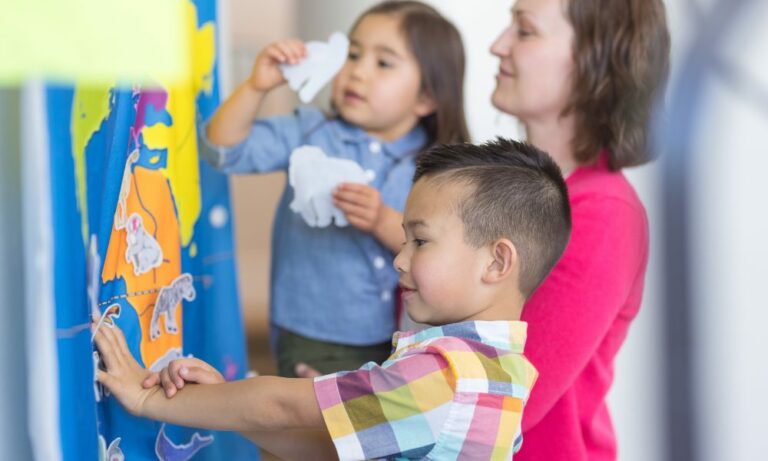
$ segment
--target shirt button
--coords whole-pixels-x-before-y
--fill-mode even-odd
[[[388,301],[391,299],[392,295],[390,291],[382,291],[381,296],[382,301]]]
[[[375,268],[379,269],[383,269],[385,267],[386,263],[385,259],[383,257],[377,256],[379,257],[374,258],[373,263]]]
[[[381,148],[382,148],[381,144],[378,142],[374,141],[369,144],[369,149],[371,153],[377,154],[381,152]]]
[[[369,183],[374,181],[374,180],[376,176],[376,172],[373,170],[369,169],[365,171],[365,175],[368,180]]]

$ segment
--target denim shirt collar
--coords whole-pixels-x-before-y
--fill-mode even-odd
[[[425,129],[418,123],[410,132],[396,140],[391,142],[385,142],[370,135],[361,128],[351,124],[338,117],[335,124],[339,138],[345,142],[354,143],[369,143],[376,142],[380,144],[382,148],[382,152],[391,157],[398,159],[414,154],[421,150],[427,144],[427,134]]]

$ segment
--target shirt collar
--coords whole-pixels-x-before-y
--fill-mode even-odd
[[[482,343],[495,348],[522,354],[527,334],[527,323],[522,321],[467,321],[458,323],[432,327],[417,331],[410,331],[396,332],[393,336],[393,346],[396,351],[427,340],[442,337],[457,337]]]
[[[383,152],[387,155],[396,158],[401,158],[411,154],[415,154],[424,147],[427,142],[427,136],[426,131],[419,123],[408,133],[395,141],[389,142],[382,141],[368,134],[361,128],[351,124],[338,117],[336,125],[339,138],[344,142],[359,143],[369,143],[376,142],[380,144]]]

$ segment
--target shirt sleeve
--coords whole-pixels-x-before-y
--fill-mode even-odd
[[[200,130],[202,143],[201,148],[203,157],[214,167],[227,174],[236,173],[261,173],[287,169],[292,151],[304,143],[304,139],[311,131],[314,125],[321,124],[325,117],[318,109],[306,107],[299,107],[292,114],[260,119],[253,123],[251,130],[245,139],[238,144],[226,147],[213,144],[207,137],[208,122],[204,123]]]
[[[561,259],[545,281],[534,293],[525,306],[522,317],[529,325],[525,354],[540,373],[525,409],[525,416],[522,421],[523,431],[530,429],[544,417],[571,386],[596,353],[612,326],[623,315],[634,316],[635,312],[622,312],[638,277],[643,277],[648,252],[648,232],[645,214],[641,207],[613,197],[595,197],[584,199],[572,205],[573,226],[570,241]]]
[[[358,370],[320,377],[315,380],[315,391],[326,425],[341,459],[364,459],[394,457],[421,458],[431,451],[447,417],[454,394],[447,361],[440,354],[424,352],[399,358],[379,366],[371,362]]]

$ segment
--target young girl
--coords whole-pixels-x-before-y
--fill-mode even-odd
[[[463,105],[464,52],[458,30],[434,9],[416,1],[382,2],[363,13],[352,27],[348,59],[333,81],[332,106],[335,113],[329,117],[316,108],[300,107],[291,115],[265,119],[257,118],[265,93],[286,82],[278,65],[299,63],[307,54],[303,43],[296,40],[279,41],[265,48],[257,57],[251,75],[214,114],[206,129],[207,143],[215,146],[211,162],[225,173],[260,173],[287,169],[291,152],[305,143],[320,147],[328,156],[354,160],[365,170],[373,171],[371,185],[343,183],[334,192],[334,202],[352,226],[312,228],[288,208],[294,191],[287,187],[279,204],[274,222],[270,312],[280,376],[295,376],[296,364],[302,362],[324,373],[356,368],[370,360],[380,362],[389,356],[395,320],[393,293],[398,279],[391,262],[404,239],[401,213],[412,181],[417,153],[435,143],[468,142]]]

